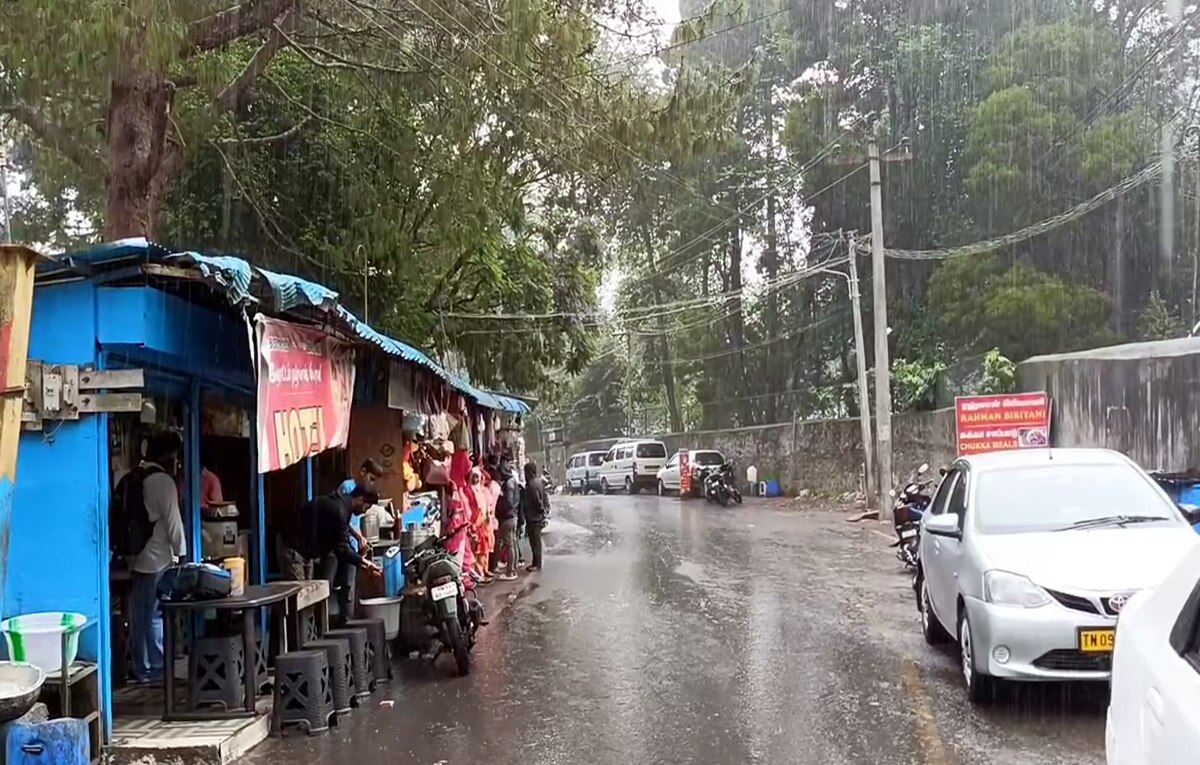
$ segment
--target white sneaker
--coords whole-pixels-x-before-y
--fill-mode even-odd
[[[496,578],[500,581],[515,581],[518,577],[514,574],[509,574],[501,574]]]

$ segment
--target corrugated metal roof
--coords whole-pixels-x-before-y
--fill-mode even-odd
[[[274,303],[278,310],[285,311],[304,306],[308,306],[323,309],[328,311],[338,307],[338,293],[322,285],[292,275],[282,274],[261,269],[256,269],[271,288]]]
[[[88,250],[58,257],[45,269],[49,273],[86,271],[86,267],[126,260],[158,261],[193,266],[213,286],[223,291],[230,304],[241,306],[253,300],[252,284],[256,276],[261,278],[270,293],[269,309],[282,312],[304,307],[311,307],[328,313],[357,337],[385,354],[422,367],[446,381],[453,388],[486,408],[515,413],[528,413],[531,409],[524,401],[477,388],[464,378],[450,373],[419,349],[382,334],[358,318],[338,302],[339,293],[320,284],[292,275],[278,273],[255,267],[246,260],[233,256],[207,255],[191,251],[175,252],[141,238],[133,238],[96,246]]]
[[[1021,365],[1065,361],[1092,360],[1114,361],[1165,358],[1200,354],[1200,337],[1186,337],[1164,340],[1139,342],[1108,346],[1079,351],[1037,356],[1024,360]]]
[[[193,252],[172,254],[166,258],[169,262],[180,262],[192,265],[206,277],[224,289],[229,300],[235,304],[242,304],[251,297],[250,288],[253,273],[250,264],[245,260],[230,256],[208,256]]]

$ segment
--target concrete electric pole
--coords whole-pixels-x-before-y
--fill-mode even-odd
[[[864,333],[862,320],[857,262],[857,245],[855,237],[852,233],[849,240],[849,292],[852,308],[856,355],[857,388],[860,413],[861,436],[864,458],[866,481],[865,489],[867,505],[869,508],[878,501],[875,488],[877,482],[874,469],[873,451],[869,393],[868,389]]]
[[[870,186],[874,330],[875,344],[875,365],[877,456],[879,466],[878,507],[880,520],[892,521],[892,509],[888,492],[892,484],[890,362],[888,342],[888,326],[886,300],[886,282],[883,229],[882,187],[879,146],[873,132],[868,143]]]

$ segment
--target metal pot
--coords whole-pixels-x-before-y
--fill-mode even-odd
[[[42,669],[32,664],[21,662],[0,661],[0,723],[16,719],[27,713],[38,699],[45,680],[45,674]]]

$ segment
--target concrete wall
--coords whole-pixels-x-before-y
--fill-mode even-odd
[[[1200,413],[1194,389],[1200,377],[1200,339],[1188,338],[1154,343],[1140,343],[1032,359],[1019,365],[1019,379],[1023,390],[1045,390],[1052,399],[1052,441],[1055,446],[1100,446],[1122,451],[1145,468],[1178,471],[1200,468]]]
[[[680,449],[718,449],[734,462],[741,476],[750,465],[757,467],[759,480],[777,480],[786,493],[791,494],[807,489],[819,494],[838,494],[861,489],[863,469],[859,420],[828,420],[780,424],[730,430],[669,434],[661,437],[671,452]],[[954,412],[951,408],[933,412],[905,414],[893,418],[893,466],[897,475],[904,475],[923,461],[935,466],[949,463],[955,456]],[[553,470],[560,476],[565,458],[580,451],[604,448],[612,441],[574,445],[566,449],[554,448],[551,454]]]

